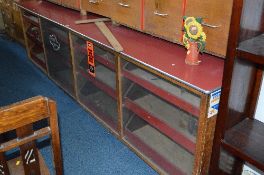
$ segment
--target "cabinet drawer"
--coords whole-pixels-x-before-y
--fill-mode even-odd
[[[140,29],[142,14],[141,15],[142,4],[142,0],[115,0],[114,3],[114,4],[113,19],[117,22],[126,25],[133,28]]]
[[[204,19],[204,23],[209,24],[209,26],[207,25],[203,25],[204,30],[207,36],[206,50],[209,52],[222,56],[226,55],[227,44],[230,24],[230,20],[232,7],[232,1],[226,0],[219,1],[206,0],[200,1],[192,0],[188,0],[186,6],[186,16],[190,16],[201,17]]]
[[[58,4],[62,4],[61,3],[62,0],[47,0],[50,2]]]
[[[82,10],[87,10],[89,12],[95,13],[101,15],[112,18],[113,5],[114,1],[112,0],[87,0],[85,1],[81,1],[81,6]]]
[[[63,6],[75,9],[79,10],[80,8],[80,0],[62,0],[62,2],[61,2]]]
[[[179,42],[181,34],[182,22],[182,0],[173,0],[175,1],[167,0],[145,0],[144,19],[144,30],[147,32],[168,40],[172,41],[173,42]]]

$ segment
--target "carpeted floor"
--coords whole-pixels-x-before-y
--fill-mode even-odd
[[[40,95],[50,97],[56,100],[58,108],[61,139],[65,175],[87,175],[85,174],[98,175],[104,174],[111,175],[125,174],[148,175],[155,174],[157,173],[153,170],[117,139],[112,135],[102,126],[88,113],[81,108],[79,104],[66,94],[50,80],[28,60],[25,49],[17,43],[4,39],[0,38],[0,106],[2,106],[28,98],[33,96]],[[50,147],[46,147],[42,149],[42,153],[50,168],[51,164]]]

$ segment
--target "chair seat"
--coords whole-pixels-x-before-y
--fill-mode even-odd
[[[8,161],[7,162],[9,168],[10,174],[11,175],[21,175],[25,174],[24,172],[23,163],[21,157],[22,156],[15,158]],[[40,152],[38,152],[39,156],[40,169],[41,175],[50,175],[49,169],[48,168]],[[19,163],[17,166],[18,161]]]

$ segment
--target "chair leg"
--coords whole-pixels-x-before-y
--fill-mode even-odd
[[[60,138],[58,123],[58,119],[56,111],[57,111],[56,107],[56,103],[54,101],[50,100],[49,101],[48,105],[49,103],[50,119],[51,137],[53,152],[54,163],[55,165],[56,175],[62,175],[63,173],[63,167],[61,151]]]

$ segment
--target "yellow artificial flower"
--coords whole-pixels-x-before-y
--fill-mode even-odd
[[[205,43],[207,36],[206,38],[206,34],[203,32],[201,33],[202,41],[204,41]]]
[[[194,21],[195,21],[197,20],[193,17],[187,17],[184,22],[184,27],[187,28],[188,24]]]
[[[200,23],[199,24],[196,20],[194,21],[189,23],[186,28],[187,32],[186,30],[188,36],[192,39],[196,40],[197,39],[201,36],[201,34],[203,31],[203,29]]]

